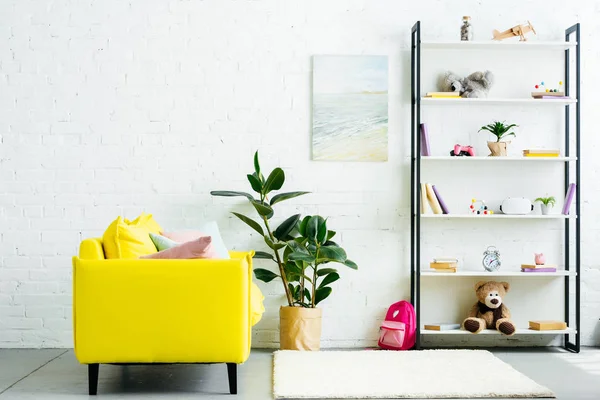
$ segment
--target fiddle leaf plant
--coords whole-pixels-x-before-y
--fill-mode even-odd
[[[271,192],[281,190],[285,181],[285,174],[281,168],[276,168],[265,178],[261,171],[257,150],[254,156],[254,173],[246,175],[252,189],[257,195],[257,199],[250,193],[235,191],[211,191],[211,195],[229,197],[246,197],[254,208],[262,224],[248,216],[235,212],[231,212],[261,236],[272,252],[256,251],[253,258],[268,259],[277,264],[278,273],[262,268],[256,268],[254,272],[257,279],[268,283],[277,278],[281,279],[289,306],[314,307],[331,294],[332,290],[329,285],[341,278],[334,268],[319,268],[325,264],[332,262],[340,263],[354,269],[359,268],[355,263],[347,259],[346,252],[331,240],[336,232],[327,230],[326,220],[319,216],[308,216],[301,220],[299,214],[292,215],[279,224],[273,231],[269,222],[274,214],[273,205],[309,193],[305,191],[285,192],[270,197]]]
[[[493,134],[498,139],[495,141],[499,142],[503,139],[509,136],[513,136],[516,137],[515,133],[511,131],[511,129],[519,126],[515,124],[511,124],[507,125],[505,122],[494,121],[494,122],[480,128],[479,132],[485,130]]]

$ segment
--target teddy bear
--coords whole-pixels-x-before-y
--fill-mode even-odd
[[[496,329],[505,335],[512,336],[516,331],[516,327],[510,318],[511,316],[508,307],[504,304],[503,300],[510,287],[509,283],[505,282],[487,281],[476,282],[475,289],[478,301],[471,309],[468,316],[463,323],[464,329],[473,333],[478,333],[484,329]]]
[[[486,71],[483,72],[479,71],[475,72],[464,78],[462,78],[455,74],[449,71],[448,71],[441,75],[438,84],[440,91],[447,92],[460,92],[461,97],[470,98],[485,98],[494,82],[494,77],[491,71]]]

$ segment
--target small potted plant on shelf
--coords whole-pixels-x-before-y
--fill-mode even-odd
[[[515,124],[507,124],[504,122],[494,121],[494,122],[480,128],[479,132],[485,130],[489,132],[495,136],[497,140],[494,142],[488,141],[488,147],[491,153],[489,156],[507,156],[507,145],[511,142],[500,141],[509,136],[516,137],[515,133],[510,129],[519,126]]]
[[[542,215],[548,215],[549,213],[550,208],[551,208],[555,205],[556,201],[553,195],[549,197],[539,197],[535,199],[535,202],[539,202],[541,203],[541,207]]]
[[[326,219],[318,215],[301,218],[300,214],[295,214],[281,222],[274,231],[269,224],[274,214],[273,206],[277,203],[309,193],[304,191],[280,193],[269,198],[271,192],[282,188],[285,178],[282,168],[276,168],[265,178],[261,172],[257,151],[254,156],[254,173],[246,175],[253,190],[259,195],[256,199],[251,193],[232,191],[211,191],[212,196],[242,196],[247,198],[256,211],[262,223],[242,214],[233,212],[233,214],[257,232],[272,252],[256,251],[254,257],[272,260],[277,266],[276,272],[261,268],[254,269],[256,278],[267,283],[277,278],[281,280],[288,305],[280,307],[280,348],[290,350],[319,350],[320,344],[322,310],[316,306],[332,293],[331,284],[340,278],[336,269],[330,267],[330,263],[342,264],[353,269],[358,269],[357,264],[348,259],[345,250],[332,240],[336,232],[328,229]]]

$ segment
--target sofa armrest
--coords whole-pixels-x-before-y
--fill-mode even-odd
[[[227,260],[137,260],[126,259],[105,260],[73,258],[73,289],[74,335],[76,356],[81,363],[156,362],[220,362],[241,363],[247,359],[250,349],[250,289],[252,268],[250,251],[244,257]]]

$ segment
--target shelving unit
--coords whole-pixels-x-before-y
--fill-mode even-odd
[[[573,219],[577,217],[574,215],[553,214],[547,215],[515,215],[497,214],[485,215],[463,214],[424,214],[419,217],[428,219],[432,218],[435,219],[461,219],[482,220],[493,219],[491,220],[504,219],[538,219],[536,220],[545,219]]]
[[[465,162],[561,162],[576,161],[578,157],[484,157],[478,156],[474,157],[464,156],[460,157],[444,156],[422,156],[420,160],[425,162],[432,161]]]
[[[476,271],[462,270],[454,273],[427,271],[421,271],[421,277],[446,277],[450,276],[455,277],[477,277],[481,276],[490,277],[523,277],[527,278],[550,277],[554,277],[575,276],[578,274],[574,271],[566,270],[558,270],[555,272],[532,272],[510,271],[496,272]]]
[[[460,98],[440,98],[422,97],[420,100],[421,104],[427,105],[431,104],[440,105],[455,105],[460,104],[465,105],[504,105],[508,106],[513,105],[542,106],[563,106],[566,104],[573,104],[577,102],[577,99],[544,99],[522,98]]]
[[[568,328],[564,330],[553,330],[539,331],[533,330],[526,328],[517,328],[515,335],[546,335],[577,334],[576,329]],[[421,327],[421,334],[425,334],[430,335],[434,334],[441,335],[474,335],[470,332],[462,329],[456,330],[437,331],[433,330],[426,330]],[[478,333],[478,335],[502,335],[496,330],[486,329]]]
[[[565,349],[574,352],[580,352],[580,223],[580,187],[580,112],[581,108],[580,87],[580,25],[576,24],[565,30],[565,41],[553,42],[465,42],[421,41],[421,25],[419,20],[412,28],[411,39],[411,196],[411,300],[416,312],[417,334],[416,349],[422,348],[421,335],[473,335],[465,330],[427,331],[422,328],[427,319],[421,315],[421,278],[432,279],[439,277],[446,279],[451,276],[457,279],[472,277],[497,277],[537,279],[564,279],[564,317],[569,329],[556,331],[538,331],[520,328],[515,335],[563,335]],[[497,214],[482,216],[467,214],[452,214],[442,215],[420,214],[420,194],[422,161],[429,163],[445,163],[445,167],[452,168],[453,163],[479,163],[483,162],[498,163],[554,163],[559,162],[564,164],[564,192],[573,180],[576,184],[575,215],[511,215]],[[523,273],[519,271],[490,272],[462,270],[455,273],[440,273],[421,270],[421,235],[422,219],[429,220],[514,220],[547,220],[564,221],[564,269],[553,273]],[[526,158],[522,157],[479,157],[421,156],[420,130],[422,106],[441,106],[460,107],[486,107],[491,105],[506,107],[547,107],[542,112],[554,112],[558,106],[563,109],[565,121],[564,136],[564,157]],[[421,53],[423,49],[437,51],[470,51],[475,50],[498,51],[564,51],[564,88],[567,99],[495,98],[476,99],[454,98],[449,99],[421,97]],[[496,330],[485,330],[479,334],[500,335]],[[571,71],[571,62],[575,62],[575,70]],[[575,319],[571,318],[571,312],[575,313]],[[573,71],[575,78],[570,77]]]
[[[534,51],[535,50],[565,50],[577,47],[577,42],[566,41],[564,42],[554,42],[532,41],[523,42],[515,41],[429,41],[422,41],[420,44],[422,49],[457,50],[516,50]]]

